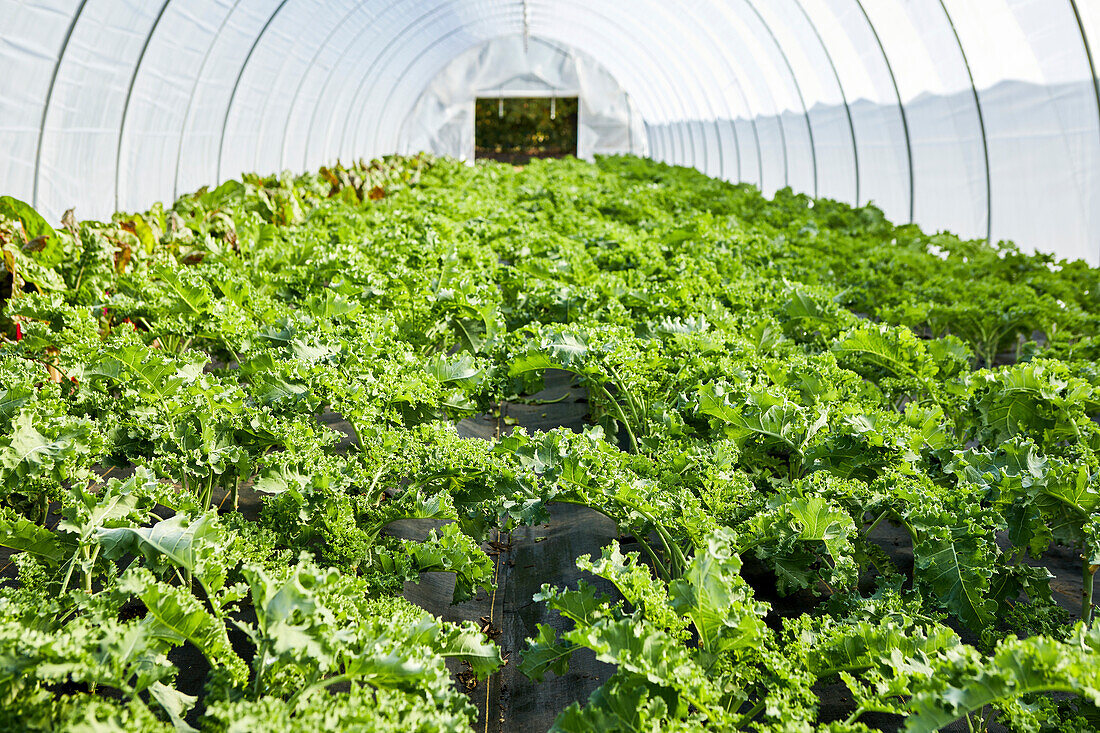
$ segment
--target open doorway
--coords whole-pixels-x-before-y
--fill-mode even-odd
[[[486,158],[519,165],[525,164],[532,158],[551,158],[577,154],[578,130],[578,97],[555,98],[549,97],[478,97],[475,104],[475,159]]]

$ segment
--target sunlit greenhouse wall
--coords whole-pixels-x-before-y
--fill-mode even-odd
[[[1100,4],[1086,0],[747,0],[674,4],[639,0],[488,2],[308,0],[39,0],[1,0],[0,5],[0,178],[9,192],[32,202],[54,220],[71,205],[83,216],[103,216],[117,208],[135,209],[246,171],[306,170],[332,160],[374,156],[418,146],[452,155],[470,148],[442,97],[455,61],[492,43],[531,55],[530,79],[547,93],[564,90],[563,68],[573,63],[574,81],[591,89],[581,96],[581,154],[585,154],[585,104],[592,109],[593,152],[635,152],[772,191],[784,187],[859,204],[874,202],[894,220],[979,238],[1012,239],[1021,245],[1100,263],[1100,93],[1096,79]],[[486,85],[463,80],[463,94],[510,79],[516,55],[484,56],[478,69]],[[554,49],[557,71],[539,65],[547,49]]]

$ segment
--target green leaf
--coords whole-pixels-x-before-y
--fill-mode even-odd
[[[828,309],[820,299],[800,289],[793,289],[790,298],[784,306],[784,313],[788,318],[797,319],[821,320],[826,317]]]
[[[425,364],[425,370],[434,376],[442,383],[453,383],[466,390],[473,390],[479,385],[484,376],[484,371],[476,365],[474,358],[469,353],[449,357],[441,354],[429,359]]]
[[[581,579],[576,590],[561,589],[544,584],[539,592],[532,598],[537,602],[544,602],[567,618],[579,625],[586,626],[594,623],[609,609],[609,600],[606,595],[598,594],[597,588]]]
[[[153,274],[168,285],[170,292],[174,294],[178,300],[171,308],[172,312],[190,312],[199,315],[205,313],[212,298],[209,288],[204,285],[186,283],[180,275],[181,271],[166,267],[161,267]]]
[[[19,386],[15,386],[0,391],[0,420],[6,421],[11,419],[21,407],[33,398],[34,394],[32,390]]]
[[[452,603],[458,603],[472,598],[478,587],[490,592],[493,587],[493,562],[480,548],[478,544],[461,532],[459,525],[452,523],[445,525],[438,530],[433,529],[423,542],[406,541],[404,545],[405,550],[419,572],[455,572],[456,582]]]
[[[622,669],[668,691],[674,699],[682,697],[711,717],[717,726],[722,716],[708,704],[713,696],[705,670],[694,660],[688,650],[678,641],[665,632],[646,625],[637,616],[628,616],[615,621],[602,619],[592,626],[579,627],[563,634],[566,640],[593,650],[598,660],[618,665]]]
[[[515,376],[527,372],[555,368],[580,373],[585,373],[589,348],[582,335],[565,332],[559,332],[552,335],[539,346],[513,362],[509,370],[509,376]]]
[[[221,533],[217,526],[214,512],[208,512],[193,520],[179,513],[150,527],[133,527],[101,528],[96,531],[97,539],[104,549],[105,557],[118,558],[128,552],[140,553],[156,563],[165,562],[194,574],[203,581],[209,592],[215,592],[220,589],[225,577],[225,569],[210,563],[200,562],[215,552]]]
[[[923,344],[908,328],[891,326],[884,324],[867,324],[850,331],[834,343],[831,350],[836,354],[841,365],[850,368],[864,376],[874,378],[883,373],[898,378],[925,376],[934,373],[934,368]]]
[[[467,662],[478,677],[484,678],[498,670],[503,663],[499,646],[485,639],[484,634],[470,626],[454,626],[446,628],[432,646],[442,657],[455,658]]]
[[[641,609],[647,620],[676,634],[685,636],[690,620],[674,608],[669,596],[669,587],[655,576],[650,566],[645,563],[639,553],[621,554],[618,542],[614,541],[604,547],[600,558],[592,562],[585,555],[577,559],[577,567],[609,580],[614,584],[626,601],[634,607]]]
[[[178,362],[154,350],[135,343],[103,350],[98,361],[85,370],[86,376],[105,377],[132,386],[143,396],[162,399],[175,394],[181,386],[197,379],[196,362]]]
[[[429,667],[422,660],[413,658],[402,650],[390,650],[383,653],[379,650],[369,648],[363,652],[346,658],[344,673],[347,677],[367,683],[374,687],[395,688],[416,688],[414,683],[423,679],[429,672]]]
[[[0,216],[19,220],[23,227],[28,242],[40,237],[57,238],[56,232],[34,208],[26,203],[10,196],[0,196]]]
[[[242,684],[247,680],[248,672],[246,665],[233,650],[228,638],[225,624],[206,610],[198,599],[184,588],[172,586],[156,580],[149,571],[142,569],[131,569],[119,579],[119,589],[140,599],[149,611],[145,623],[152,633],[177,646],[187,641],[193,644],[209,661],[213,667],[226,669],[237,684]]]
[[[110,523],[122,521],[144,519],[143,514],[135,517],[135,511],[147,494],[147,489],[156,484],[141,468],[136,474],[123,482],[116,479],[111,480],[96,493],[79,485],[72,486],[70,490],[74,500],[66,507],[62,508],[63,519],[56,525],[59,530],[76,534],[84,541],[98,529]]]
[[[1050,360],[1037,360],[993,371],[977,373],[972,378],[972,403],[978,417],[977,436],[983,443],[996,445],[1018,436],[1028,436],[1042,448],[1052,447],[1064,440],[1082,441],[1083,431],[1094,426],[1085,414],[1095,389],[1082,379],[1070,376],[1064,364]]]
[[[152,684],[148,689],[151,696],[165,711],[176,730],[186,733],[199,733],[184,720],[184,716],[193,708],[198,698],[181,692],[158,681]]]
[[[199,199],[203,207],[209,209],[216,209],[228,203],[245,195],[247,188],[242,182],[232,179],[224,182],[211,191],[200,194]]]
[[[0,546],[31,554],[53,567],[59,567],[75,550],[75,544],[24,518],[19,516],[8,510],[0,514]]]
[[[525,355],[514,360],[509,368],[509,376],[517,376],[528,372],[559,368],[559,364],[553,360],[548,355],[541,352],[533,352]]]
[[[754,435],[766,445],[778,445],[798,454],[802,454],[809,440],[826,424],[827,413],[821,411],[811,423],[802,407],[782,397],[778,397],[763,389],[750,389],[743,404],[733,404],[722,384],[700,385],[697,392],[699,411],[704,414],[715,417],[727,424],[727,432],[742,444]]]
[[[363,306],[361,302],[354,300],[350,300],[329,288],[325,288],[320,295],[310,297],[306,304],[311,314],[319,318],[333,319],[355,313],[361,310]]]
[[[851,538],[857,530],[849,514],[833,506],[823,497],[813,496],[808,498],[794,498],[786,505],[798,526],[798,539],[805,541],[821,541],[837,566],[841,565],[852,552]]]
[[[718,532],[708,538],[706,549],[698,551],[683,577],[670,583],[671,603],[676,612],[689,617],[697,631],[700,645],[714,655],[760,645],[768,635],[768,630],[762,619],[767,612],[768,605],[754,602],[752,591],[740,577],[741,562],[739,556],[733,552],[731,532]]]
[[[977,632],[993,623],[996,604],[989,596],[994,550],[989,541],[975,534],[972,528],[964,526],[946,526],[929,529],[913,548],[918,579],[932,589],[939,604],[959,616],[968,627]]]
[[[48,438],[34,427],[32,414],[28,411],[21,411],[15,419],[6,438],[0,437],[0,486],[13,491],[29,480],[46,476],[70,459],[89,450],[90,426],[81,422],[64,428],[55,438]]]
[[[1079,695],[1095,705],[1100,705],[1100,638],[1097,626],[1089,630],[1079,623],[1070,639],[1062,643],[1040,635],[1022,640],[1011,637],[1000,643],[991,658],[980,660],[964,654],[954,655],[944,667],[939,669],[925,688],[917,691],[910,703],[912,713],[906,722],[905,733],[932,733],[965,716],[981,711],[988,705],[1018,698],[1032,693],[1057,692]]]
[[[150,226],[141,215],[134,215],[132,222],[134,226],[134,232],[147,254],[151,256],[156,249],[157,241]]]
[[[560,714],[550,729],[551,733],[590,733],[594,731],[656,731],[668,729],[668,706],[661,697],[651,698],[656,690],[644,680],[630,674],[616,673],[593,693],[583,708],[577,703],[573,703]]]
[[[573,652],[581,647],[574,644],[559,640],[557,632],[553,627],[541,623],[537,625],[537,636],[528,640],[529,646],[523,652],[519,670],[530,679],[540,682],[544,679],[546,672],[550,671],[557,675],[563,675],[567,670]]]

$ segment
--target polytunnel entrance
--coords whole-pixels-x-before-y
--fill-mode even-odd
[[[555,158],[577,154],[577,124],[579,100],[575,97],[482,97],[475,101],[475,158],[525,165],[531,158]]]
[[[625,153],[647,156],[649,148],[643,118],[619,82],[597,61],[583,52],[546,39],[519,35],[496,38],[473,47],[460,54],[444,67],[427,86],[413,106],[401,130],[397,151],[409,153],[424,151],[472,162],[476,158],[478,100],[489,100],[488,116],[499,115],[501,100],[507,106],[517,99],[538,100],[538,105],[559,106],[572,99],[576,102],[575,153],[578,158],[591,160],[595,155]]]

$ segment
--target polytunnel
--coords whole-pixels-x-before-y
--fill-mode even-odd
[[[0,0],[0,730],[249,733],[377,732],[1032,733],[1100,728],[1100,0]]]
[[[644,2],[311,2],[307,0],[5,2],[0,89],[0,179],[9,193],[32,202],[54,219],[72,205],[85,217],[138,208],[247,171],[305,170],[337,158],[368,157],[421,145],[449,152],[438,129],[409,132],[410,127],[447,123],[425,116],[424,98],[453,62],[481,46],[517,39],[527,54],[551,47],[608,76],[615,88],[587,90],[593,95],[624,93],[641,129],[619,148],[757,186],[767,194],[783,187],[858,204],[874,202],[894,220],[1057,252],[1061,256],[1100,262],[1100,103],[1095,73],[1100,7],[1093,2],[1038,0],[735,0],[674,5]],[[501,70],[525,54],[500,53],[481,59]],[[468,68],[462,84],[496,83]],[[567,79],[542,80],[544,93]]]

